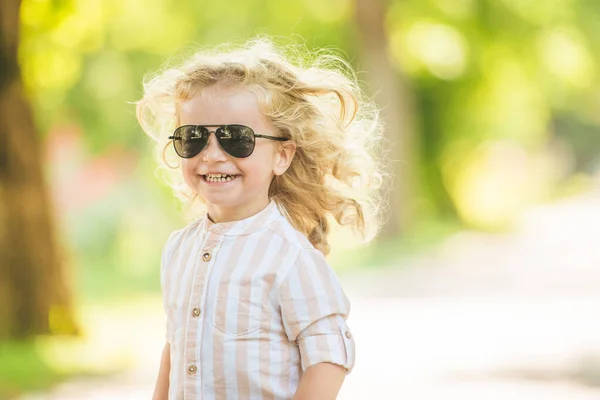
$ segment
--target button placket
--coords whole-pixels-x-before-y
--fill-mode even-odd
[[[198,323],[197,319],[202,319],[204,311],[203,308],[208,281],[211,274],[213,255],[219,244],[209,240],[203,243],[201,249],[199,262],[196,267],[195,277],[203,277],[197,281],[195,280],[193,284],[193,302],[194,306],[188,311],[188,317],[196,320],[194,323]],[[201,379],[200,364],[197,364],[201,361],[194,358],[188,358],[186,371],[192,380]],[[202,340],[197,340],[191,337],[186,337],[186,349],[191,346],[192,349],[202,345]],[[203,336],[202,327],[200,323],[198,331],[193,335]]]
[[[209,247],[204,249],[201,256],[202,262],[208,264],[208,269],[205,276],[204,275],[204,280],[207,281],[210,274],[210,265],[209,263],[212,259],[212,254],[214,250],[208,250],[213,247],[209,245]],[[192,308],[190,314],[192,318],[197,318],[201,317],[202,313],[202,309],[200,306]],[[198,375],[198,366],[195,364],[190,364],[187,369],[187,373],[190,375]],[[203,297],[202,299],[197,299],[203,304]],[[188,360],[194,362],[198,360]],[[207,289],[204,285],[204,291]]]

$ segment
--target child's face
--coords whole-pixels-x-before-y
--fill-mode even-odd
[[[282,175],[291,163],[295,150],[294,142],[279,142],[256,137],[254,152],[248,158],[234,158],[221,149],[213,132],[206,146],[199,154],[192,158],[182,160],[182,175],[187,184],[204,199],[207,204],[209,214],[215,222],[243,219],[263,209],[268,203],[268,190],[274,175]],[[179,125],[207,125],[236,124],[249,126],[256,134],[279,136],[269,121],[260,110],[255,94],[247,89],[239,88],[230,88],[217,85],[205,89],[199,94],[180,104],[179,111]],[[224,174],[236,176],[230,182],[210,182],[204,177],[208,174]],[[210,127],[209,131],[214,131],[217,127]]]

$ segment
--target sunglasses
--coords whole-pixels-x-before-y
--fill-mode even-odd
[[[211,132],[215,134],[220,147],[227,153],[236,158],[244,158],[248,157],[253,153],[255,146],[256,138],[262,138],[279,141],[287,141],[287,138],[255,134],[251,128],[243,125],[186,125],[176,128],[173,135],[168,138],[172,139],[176,153],[182,158],[192,158],[199,154],[206,146]],[[216,127],[215,131],[208,130],[209,127]]]

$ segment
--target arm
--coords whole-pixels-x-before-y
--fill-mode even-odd
[[[159,372],[152,400],[168,400],[169,383],[170,363],[170,346],[167,341],[163,349],[160,366]]]
[[[346,374],[346,369],[337,365],[329,363],[319,363],[308,368],[302,376],[300,380],[299,385],[293,400],[310,400],[314,399],[325,400],[335,400],[343,382]]]
[[[337,277],[320,251],[309,249],[301,252],[296,261],[278,287],[278,301],[280,306],[283,325],[288,339],[298,346],[303,373],[293,400],[310,400],[317,399],[331,400],[335,399],[347,374],[353,369],[355,362],[355,350],[354,339],[346,322],[351,307]]]

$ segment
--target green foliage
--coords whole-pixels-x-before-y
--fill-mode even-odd
[[[0,364],[0,399],[10,399],[16,397],[26,390],[33,391],[45,389],[61,380],[63,376],[46,363],[40,355],[34,342],[30,341],[26,342],[0,342],[0,354],[2,354],[2,361]]]
[[[160,249],[169,232],[183,224],[169,190],[155,179],[150,143],[136,123],[133,103],[140,97],[143,77],[178,55],[190,53],[194,48],[228,42],[240,42],[261,33],[274,36],[278,42],[303,41],[309,48],[328,47],[342,49],[354,63],[360,33],[353,22],[354,3],[350,0],[280,2],[257,0],[204,3],[190,0],[105,0],[23,0],[21,18],[22,26],[21,63],[40,131],[55,152],[65,147],[61,139],[68,130],[81,140],[70,156],[52,160],[48,174],[62,201],[58,206],[64,242],[71,251],[82,296],[132,289],[157,290]],[[421,165],[415,166],[421,184],[418,219],[422,221],[457,219],[463,223],[486,229],[506,228],[524,207],[579,186],[598,166],[598,108],[600,32],[597,28],[600,7],[592,0],[557,0],[549,3],[538,0],[396,0],[387,2],[386,28],[390,59],[407,81],[415,96]],[[78,198],[85,192],[96,193],[85,201]]]
[[[549,198],[573,174],[594,172],[590,166],[598,162],[589,160],[589,153],[599,154],[595,130],[599,125],[597,91],[599,86],[597,49],[600,43],[597,30],[592,27],[593,15],[599,15],[599,5],[589,1],[561,0],[549,4],[537,1],[489,0],[430,0],[426,1],[396,1],[391,5],[388,16],[391,54],[400,71],[407,75],[419,101],[421,120],[422,181],[425,186],[427,210],[441,216],[450,215],[455,209],[462,222],[479,227],[502,227],[513,219],[523,207]],[[583,135],[572,130],[574,120],[592,127]],[[585,164],[571,162],[587,157]]]

